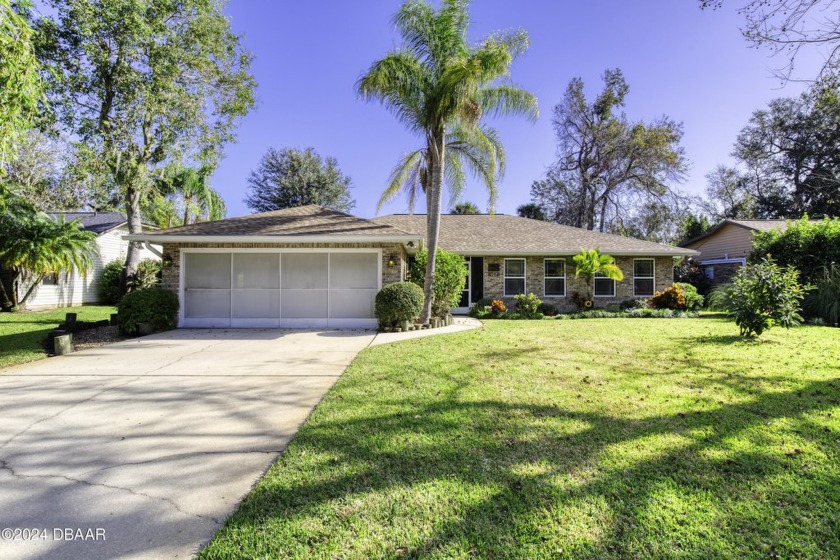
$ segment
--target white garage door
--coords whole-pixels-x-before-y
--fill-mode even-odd
[[[183,253],[182,270],[183,285],[181,326],[190,327],[374,327],[374,297],[380,286],[380,254],[373,251],[325,252],[190,252]]]

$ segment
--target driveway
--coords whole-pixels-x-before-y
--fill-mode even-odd
[[[0,371],[0,532],[0,558],[188,558],[206,543],[287,444],[305,418],[356,355],[375,338],[370,331],[340,331],[228,330],[177,330]],[[10,540],[6,528],[23,530],[13,537],[36,540]]]

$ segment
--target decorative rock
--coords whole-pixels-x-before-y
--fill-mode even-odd
[[[53,339],[54,345],[54,353],[56,356],[69,354],[73,351],[72,344],[72,334],[57,330]]]

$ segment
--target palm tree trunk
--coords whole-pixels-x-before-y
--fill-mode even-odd
[[[35,288],[38,286],[45,276],[45,274],[41,274],[30,286],[18,303],[19,306],[23,307],[28,299],[31,295]]]
[[[441,201],[441,192],[444,180],[445,159],[444,146],[444,135],[442,129],[439,134],[435,135],[429,145],[431,179],[427,196],[427,235],[428,255],[424,285],[424,304],[420,322],[427,323],[432,316],[433,294],[433,289],[435,273],[435,263],[438,246],[440,223]]]
[[[140,188],[136,185],[131,185],[127,186],[126,206],[127,222],[129,234],[142,233],[142,224],[140,210],[140,201],[141,195]],[[133,242],[129,242],[126,260],[123,269],[123,273],[121,281],[121,293],[126,294],[129,282],[133,277],[140,259],[140,254],[141,248],[139,243]]]
[[[0,269],[0,310],[8,310],[13,308],[17,303],[11,298],[9,296],[5,286],[6,278],[2,269]],[[14,291],[14,278],[12,278],[10,290]]]

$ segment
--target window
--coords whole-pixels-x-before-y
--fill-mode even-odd
[[[634,296],[644,296],[648,297],[654,295],[655,290],[654,269],[655,271],[654,259],[634,259]]]
[[[594,297],[615,297],[615,281],[607,277],[602,273],[596,273],[594,280]]]
[[[525,279],[526,275],[525,259],[505,259],[504,264],[504,296],[511,296],[517,295],[526,291],[525,285],[526,283]]]
[[[564,297],[566,288],[565,283],[565,259],[544,259],[544,295],[547,297]]]

